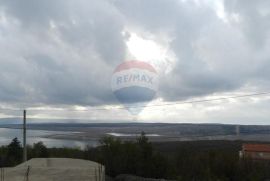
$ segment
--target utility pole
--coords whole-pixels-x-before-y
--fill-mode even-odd
[[[26,162],[27,160],[27,155],[26,140],[26,110],[24,110],[23,113],[23,162]]]

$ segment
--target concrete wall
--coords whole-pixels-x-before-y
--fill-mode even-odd
[[[105,169],[102,165],[95,162],[84,160],[76,159],[56,158],[42,159],[38,158],[34,159],[12,168],[2,168],[1,173],[0,172],[1,177],[0,181],[21,181],[25,180],[34,181],[105,181]]]

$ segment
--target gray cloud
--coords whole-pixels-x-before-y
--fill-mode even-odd
[[[270,21],[269,23],[270,14],[269,5],[270,7],[270,2],[261,0],[257,1],[232,0],[234,1],[224,1],[225,9],[229,14],[233,14],[239,16],[240,20],[241,21],[235,24],[235,25],[239,27],[243,32],[248,39],[250,43],[250,44],[247,45],[251,45],[255,46],[252,48],[263,48],[269,39]]]
[[[126,37],[122,33],[127,27],[136,32],[138,29],[145,39],[149,33],[158,41],[159,33],[164,33],[170,38],[169,49],[176,55],[176,63],[171,72],[161,76],[159,95],[166,100],[174,101],[221,92],[237,90],[248,84],[254,85],[259,89],[265,89],[269,83],[268,79],[270,66],[269,62],[270,56],[268,52],[270,48],[269,35],[270,24],[268,20],[270,15],[267,1],[225,1],[224,5],[227,21],[223,20],[217,16],[210,4],[203,1],[199,4],[192,1],[165,0],[138,0],[90,1],[83,0],[75,1],[39,1],[35,0],[23,1],[17,1],[1,0],[0,5],[0,82],[0,100],[4,102],[17,103],[33,105],[37,104],[90,105],[110,104],[116,101],[110,89],[110,78],[115,66],[123,61],[127,52],[125,43]],[[239,21],[234,20],[234,16],[238,17]]]
[[[5,102],[17,102],[33,104],[65,104],[94,105],[108,103],[115,101],[110,89],[110,78],[114,67],[124,59],[125,51],[125,44],[121,34],[124,25],[120,16],[108,2],[104,1],[97,1],[90,3],[87,1],[60,1],[56,2],[52,1],[28,1],[24,2],[18,1],[1,1],[2,18],[8,20],[7,24],[0,23],[1,45],[1,77],[3,80],[1,84],[0,99]]]
[[[126,14],[130,22],[135,22],[135,26],[139,26],[146,31],[154,33],[161,32],[166,32],[171,39],[170,48],[176,55],[177,62],[173,70],[169,75],[165,75],[161,80],[160,94],[167,100],[174,100],[185,99],[189,97],[208,95],[214,93],[231,91],[239,89],[252,81],[259,89],[261,80],[268,80],[267,76],[257,76],[263,73],[269,72],[269,61],[270,57],[268,53],[269,49],[269,14],[268,2],[262,1],[225,1],[225,8],[226,20],[218,17],[216,13],[209,3],[202,1],[198,4],[192,1],[183,2],[175,1],[132,1],[127,2],[117,1],[122,12]],[[234,15],[239,17],[239,23],[232,18]]]

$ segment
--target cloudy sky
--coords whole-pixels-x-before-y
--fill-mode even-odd
[[[270,1],[264,0],[233,0],[227,1],[215,0],[76,0],[0,0],[0,97],[1,117],[13,117],[22,114],[16,109],[28,109],[29,117],[40,118],[71,118],[112,121],[123,120],[157,122],[195,122],[257,124],[270,124],[270,95],[256,96],[199,103],[181,103],[184,101],[201,100],[270,91]],[[120,105],[111,90],[111,76],[116,66],[127,60],[140,60],[152,64],[159,73],[159,89],[155,99],[139,114],[135,116],[130,114],[127,110],[119,109]],[[156,107],[151,105],[169,104],[178,102],[182,104],[165,105]]]

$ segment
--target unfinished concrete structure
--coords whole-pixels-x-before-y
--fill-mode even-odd
[[[102,165],[95,162],[85,160],[64,158],[36,158],[28,161],[15,167],[9,168],[1,168],[1,181],[105,181],[105,169]]]

